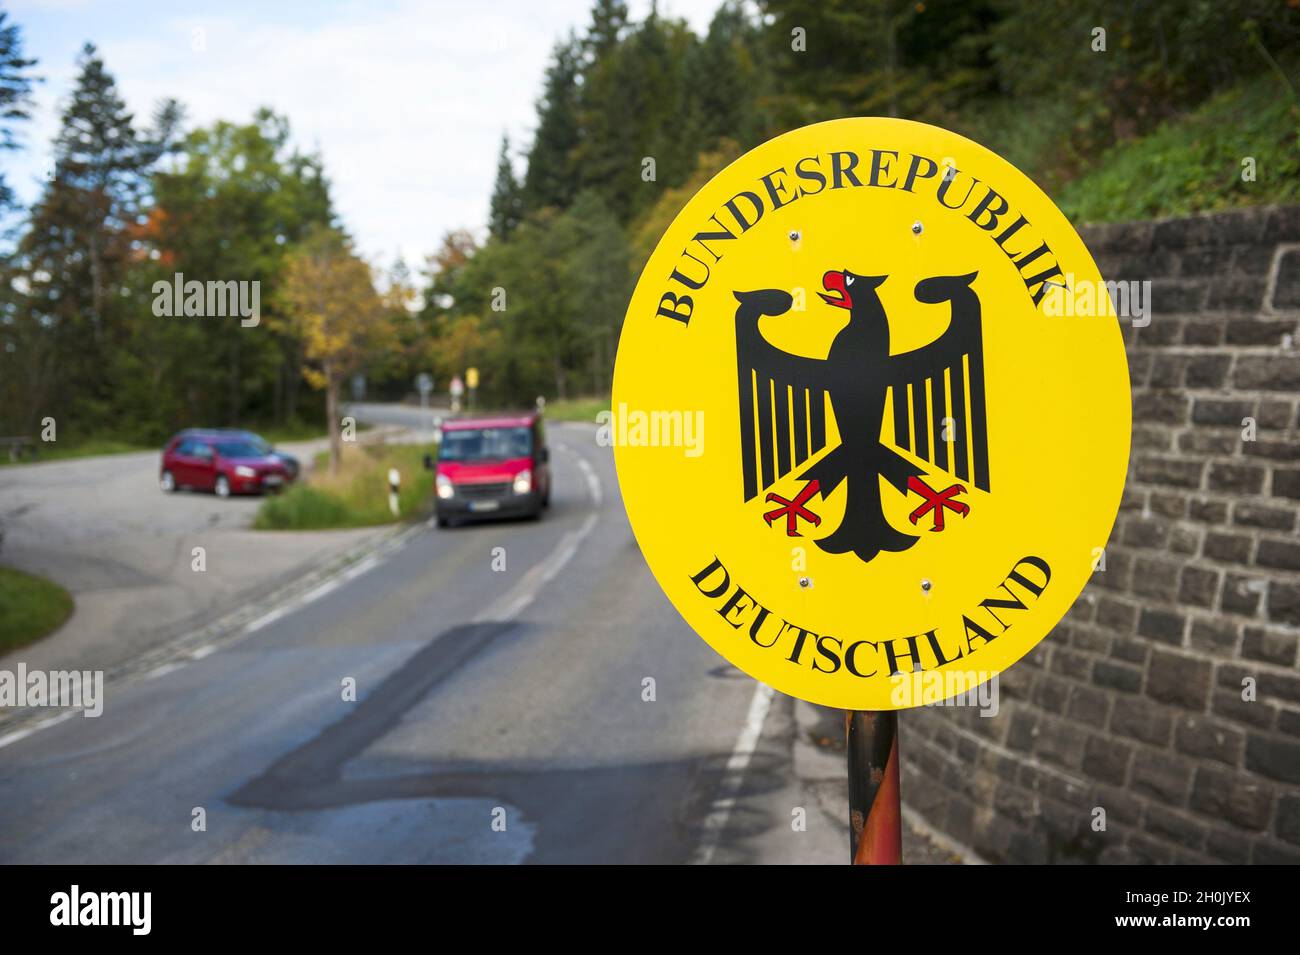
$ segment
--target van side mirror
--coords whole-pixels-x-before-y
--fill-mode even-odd
[[[423,457],[423,465],[426,470],[434,470],[435,466],[434,457],[430,454],[426,453]]]
[[[543,447],[540,451],[539,458],[540,463],[549,463],[549,448]]]

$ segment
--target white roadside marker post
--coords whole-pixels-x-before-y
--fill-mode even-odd
[[[400,517],[399,496],[401,476],[397,468],[390,468],[388,475],[388,489],[389,493],[388,497],[390,510],[394,518]]]

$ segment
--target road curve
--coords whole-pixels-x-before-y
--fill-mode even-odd
[[[0,862],[136,863],[263,862],[685,862],[694,860],[743,861],[766,858],[768,842],[790,841],[789,725],[780,719],[754,722],[755,687],[691,634],[653,582],[632,537],[617,492],[611,457],[588,426],[550,426],[556,481],[551,511],[540,521],[487,523],[447,530],[422,527],[388,555],[235,641],[109,686],[101,718],[72,717],[18,738],[0,738]],[[806,839],[776,858],[816,857],[814,840]],[[738,739],[749,739],[744,760],[735,755]]]

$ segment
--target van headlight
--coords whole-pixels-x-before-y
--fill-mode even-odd
[[[436,490],[437,496],[441,499],[448,499],[454,496],[454,486],[450,478],[444,475],[438,475],[436,478]]]
[[[529,493],[532,488],[532,475],[530,470],[525,470],[520,472],[514,477],[513,484],[513,492],[520,495]]]
[[[254,468],[240,465],[235,467],[234,472],[237,476],[248,478],[255,477],[257,472]]]

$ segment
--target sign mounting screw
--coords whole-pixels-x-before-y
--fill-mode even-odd
[[[916,235],[920,235],[923,231],[923,224],[918,220],[912,224],[911,229],[912,233]]]
[[[797,230],[793,230],[789,232],[789,239],[793,242],[797,242],[801,237],[801,233]]]
[[[812,581],[809,577],[803,576],[805,577],[800,577],[798,583],[801,588],[810,588],[812,585]]]
[[[932,582],[928,579],[922,579],[921,584],[921,588],[923,592],[928,593],[932,590]]]

